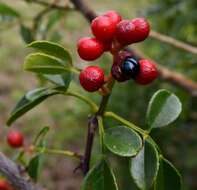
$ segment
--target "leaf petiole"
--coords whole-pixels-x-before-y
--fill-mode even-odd
[[[105,112],[104,115],[105,117],[109,117],[113,118],[118,121],[124,124],[129,127],[138,132],[142,135],[146,137],[147,137],[148,133],[147,131],[140,128],[134,124],[119,116],[113,112]]]
[[[81,160],[82,156],[77,153],[70,151],[66,150],[50,149],[49,149],[45,147],[32,147],[32,150],[39,153],[50,154],[56,154],[63,155],[69,157],[75,158],[76,159]]]
[[[98,106],[89,98],[79,94],[80,93],[78,93],[71,91],[67,91],[63,94],[67,96],[72,96],[77,98],[83,101],[89,105],[94,113],[96,113],[98,110]]]

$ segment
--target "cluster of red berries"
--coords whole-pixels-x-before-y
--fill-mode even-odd
[[[19,148],[23,146],[24,141],[24,137],[22,133],[18,131],[10,131],[7,136],[7,143],[13,148]]]
[[[140,42],[144,40],[148,37],[150,30],[150,26],[148,22],[143,18],[137,18],[130,20],[123,20],[117,12],[113,11],[109,11],[102,15],[97,17],[92,21],[91,26],[92,34],[96,37],[84,37],[79,40],[77,45],[78,51],[79,56],[83,59],[87,61],[92,61],[98,58],[106,51],[111,52],[114,56],[114,62],[112,66],[111,73],[114,79],[120,82],[128,80],[132,78],[138,83],[143,85],[147,84],[151,82],[156,78],[158,74],[157,70],[155,66],[151,61],[143,59],[138,61],[134,58],[132,54],[127,51],[123,51],[124,47],[133,43]],[[81,71],[79,78],[80,82],[84,89],[91,92],[95,91],[102,87],[105,82],[104,71],[100,67],[96,66],[90,66]]]

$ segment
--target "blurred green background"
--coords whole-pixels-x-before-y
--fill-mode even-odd
[[[152,135],[161,147],[164,154],[180,171],[183,177],[184,183],[184,190],[197,190],[197,140],[196,136],[197,132],[197,100],[185,91],[176,86],[161,80],[158,80],[150,85],[145,87],[139,86],[130,81],[125,83],[116,84],[108,109],[113,111],[143,127],[144,123],[144,118],[148,102],[153,93],[162,87],[175,93],[181,100],[183,104],[183,111],[180,117],[173,124],[166,128],[153,131]],[[22,16],[20,20],[13,18],[4,16],[0,16],[0,111],[0,149],[13,157],[16,153],[7,146],[5,136],[10,129],[6,128],[5,124],[11,110],[20,97],[27,91],[41,85],[41,82],[31,73],[23,72],[22,65],[25,56],[29,52],[21,35],[20,26],[21,22],[25,27],[31,28],[34,25],[32,21],[45,7],[32,3],[28,3],[21,0],[0,0],[20,12]],[[37,131],[46,125],[51,127],[48,139],[48,143],[50,147],[61,149],[71,149],[83,153],[85,142],[87,123],[87,117],[89,113],[89,107],[82,102],[71,97],[54,96],[27,114],[16,122],[12,127],[20,130],[25,133],[26,139],[26,145],[30,144]],[[192,0],[85,0],[98,14],[104,13],[105,11],[113,9],[121,13],[124,18],[147,17],[151,24],[153,29],[193,45],[197,46],[197,0]],[[79,12],[73,11],[59,11],[55,10],[47,13],[40,21],[38,25],[37,39],[45,39],[60,43],[71,51],[76,66],[80,68],[85,67],[88,63],[81,60],[76,53],[76,43],[79,38],[83,36],[91,35],[89,25]],[[150,38],[145,41],[135,46],[141,50],[147,55],[155,60],[160,64],[172,70],[179,72],[197,82],[197,56]],[[45,185],[50,189],[67,190],[74,190],[79,189],[82,177],[80,173],[73,174],[73,170],[77,165],[77,163],[63,157],[55,156],[49,156],[45,159],[45,163],[40,178],[41,183]],[[113,157],[115,168],[115,173],[118,177],[118,181],[120,189],[133,190],[137,189],[134,185],[127,169],[128,165],[127,160],[117,157]],[[78,79],[74,78],[70,88],[90,97],[99,103],[100,98],[98,94],[87,94],[78,84]],[[112,57],[106,53],[103,57],[90,64],[98,64],[108,72],[111,65]],[[98,145],[97,141],[95,141],[93,161],[97,160]],[[111,121],[105,121],[105,125],[114,125],[115,123]],[[60,0],[59,3],[64,6],[65,1]]]

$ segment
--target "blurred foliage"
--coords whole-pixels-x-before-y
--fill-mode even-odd
[[[145,113],[150,98],[155,91],[161,88],[165,88],[175,93],[181,100],[183,104],[183,112],[176,122],[171,125],[167,128],[160,130],[155,130],[151,133],[155,139],[160,145],[165,156],[174,163],[177,168],[181,171],[184,179],[184,190],[197,190],[197,161],[196,157],[197,141],[196,135],[197,133],[197,100],[181,89],[163,81],[159,80],[148,86],[143,87],[136,85],[131,81],[124,83],[118,83],[115,87],[108,108],[139,125],[144,127]],[[35,29],[35,25],[32,21],[43,10],[42,6],[24,3],[22,0],[14,4],[12,0],[2,0],[11,6],[21,13],[21,17],[20,21],[15,18],[4,16],[0,17],[0,61],[1,74],[0,79],[0,110],[2,114],[0,121],[1,126],[4,126],[9,112],[17,100],[27,91],[36,86],[40,85],[31,74],[22,72],[21,64],[26,54],[25,44],[20,36],[20,27],[21,23],[28,28]],[[191,44],[197,45],[197,0],[140,0],[136,1],[130,0],[86,0],[97,13],[101,13],[107,10],[114,9],[120,12],[124,17],[129,18],[144,16],[150,20],[153,29]],[[83,151],[83,146],[85,142],[85,131],[87,122],[88,108],[82,101],[71,98],[57,97],[54,99],[52,98],[38,108],[32,113],[28,113],[25,117],[16,123],[15,127],[19,127],[28,137],[27,143],[32,140],[32,133],[43,127],[43,125],[51,125],[52,129],[49,136],[49,145],[53,147],[78,150]],[[74,64],[81,68],[87,65],[77,56],[75,47],[77,38],[90,34],[87,21],[78,13],[68,11],[66,12],[54,10],[48,12],[37,20],[36,27],[36,39],[45,39],[60,43],[72,51],[74,60]],[[136,45],[141,50],[159,63],[175,71],[179,72],[197,81],[197,56],[150,38],[144,42]],[[131,179],[124,168],[128,166],[128,161],[122,158],[113,157],[112,162],[116,168],[115,174],[119,176],[120,189],[136,190]],[[95,62],[102,66],[107,72],[111,63],[111,56],[107,54]],[[99,103],[99,96],[86,93],[77,85],[78,81],[76,77],[75,81],[71,83],[70,88],[89,96]],[[55,160],[51,157],[47,163],[49,172],[53,169]],[[6,146],[3,137],[0,144],[7,151],[13,154]],[[44,174],[43,178],[51,179],[52,181],[56,179],[53,175]],[[105,121],[106,127],[116,124],[113,120]],[[93,162],[96,158],[97,149],[94,151]],[[8,130],[3,128],[1,136]],[[50,183],[52,190],[55,184]],[[116,167],[121,164],[121,168]],[[99,145],[96,143],[95,148]],[[63,158],[62,162],[66,162]]]

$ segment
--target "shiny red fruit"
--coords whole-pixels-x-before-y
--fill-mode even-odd
[[[144,40],[148,37],[150,30],[150,26],[147,20],[143,18],[136,18],[134,19],[133,19],[130,21],[134,24],[135,28],[135,32],[134,36],[135,36],[134,42],[139,42]]]
[[[100,67],[96,66],[89,66],[87,67],[83,70],[80,72],[80,76],[79,77],[80,83],[84,89],[90,92],[92,92],[96,91],[100,88],[101,88],[104,83],[104,73],[102,69]]]
[[[135,40],[135,35],[134,37],[135,31],[135,25],[129,20],[121,20],[123,21],[119,22],[116,28],[116,32],[115,34],[116,38],[120,44],[127,45],[128,45],[134,42]]]
[[[145,85],[150,83],[155,80],[158,76],[158,72],[156,67],[154,63],[153,64],[150,60],[144,59],[143,59],[139,61],[140,69],[140,70],[138,74],[135,79],[135,80],[138,84]]]
[[[116,32],[116,38],[118,41],[118,42],[122,44],[127,45],[145,40],[148,36],[150,31],[150,26],[146,19],[142,18],[135,18],[137,19],[129,20],[123,20],[117,25]]]
[[[17,131],[13,131],[9,132],[7,137],[7,141],[10,146],[14,148],[21,148],[19,147],[23,146],[24,139],[23,134]]]
[[[99,16],[94,19],[91,24],[91,28],[92,32],[97,39],[104,42],[112,41],[113,38],[116,30],[116,23],[108,16],[107,16],[101,15],[103,16]]]
[[[103,43],[96,39],[96,38],[95,38],[86,37],[82,38],[78,41],[77,46],[79,56],[83,59],[87,61],[92,61],[100,57],[104,51],[104,48]]]
[[[9,183],[8,184],[7,180],[3,179],[0,179],[0,190],[13,190]]]
[[[122,17],[115,11],[112,10],[107,12],[103,15],[106,16],[110,17],[111,20],[116,24],[118,24],[122,19]]]

